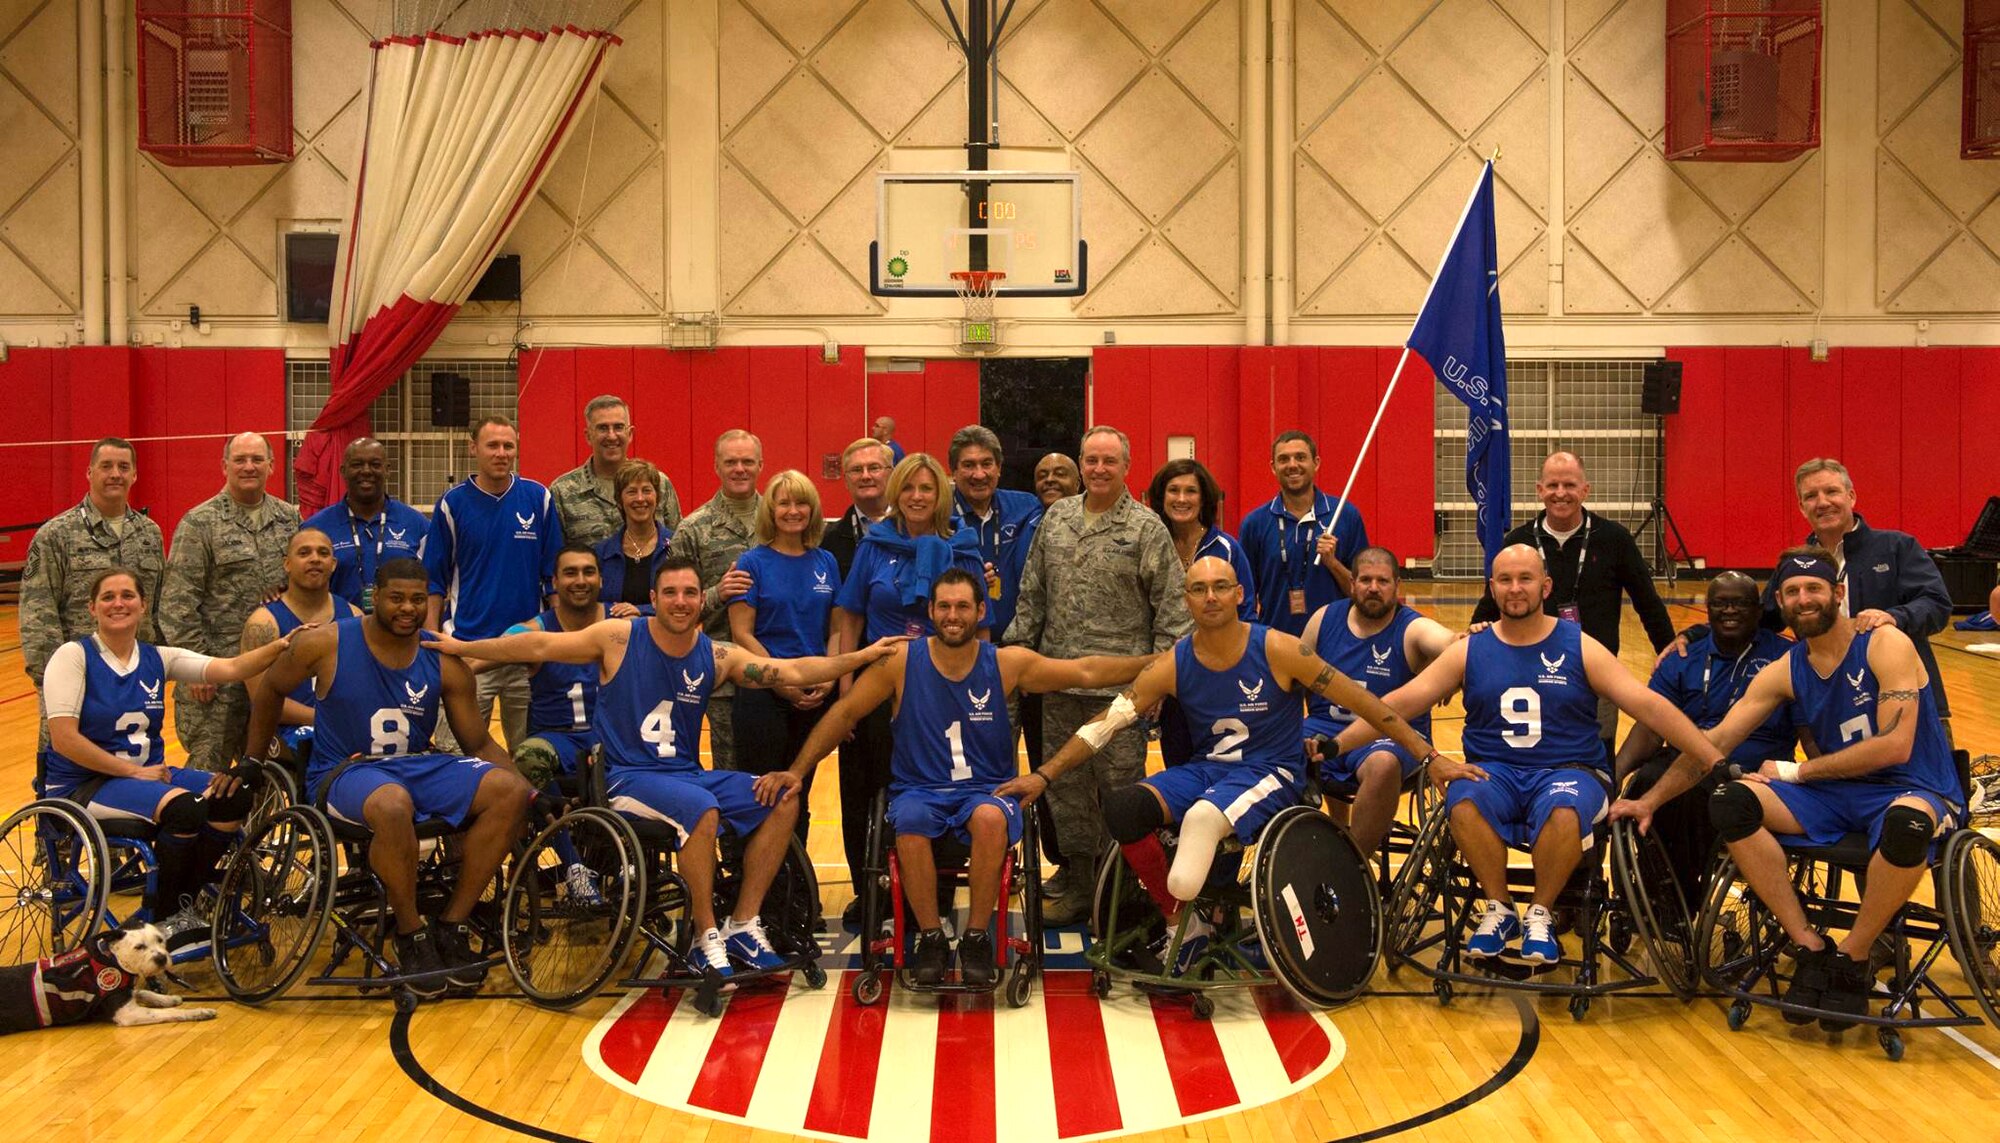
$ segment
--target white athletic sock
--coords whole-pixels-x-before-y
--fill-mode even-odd
[[[739,921],[732,916],[726,918],[720,931],[725,938],[747,930],[760,923],[760,916],[754,916],[745,921]]]

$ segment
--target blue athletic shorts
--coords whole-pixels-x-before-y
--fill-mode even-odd
[[[1013,798],[996,797],[986,790],[969,786],[962,788],[913,787],[892,793],[887,812],[887,821],[894,835],[913,835],[936,839],[949,832],[961,842],[971,844],[968,823],[978,806],[990,804],[1001,810],[1007,829],[1007,845],[1012,846],[1020,840],[1024,823],[1018,804]]]
[[[1825,846],[1834,844],[1850,832],[1866,832],[1870,850],[1879,845],[1883,815],[1891,804],[1902,797],[1918,797],[1929,805],[1938,823],[1934,839],[1951,830],[1955,814],[1949,802],[1931,792],[1902,785],[1849,780],[1804,783],[1772,782],[1770,788],[1804,828],[1803,835],[1778,835],[1781,844],[1792,846]]]
[[[1238,839],[1247,845],[1254,843],[1264,825],[1280,810],[1302,803],[1304,782],[1287,769],[1246,764],[1195,761],[1164,770],[1143,780],[1164,799],[1172,819],[1179,822],[1198,800],[1217,806],[1231,823]]]
[[[1574,768],[1537,767],[1476,762],[1489,775],[1486,781],[1464,778],[1449,783],[1444,796],[1447,813],[1460,802],[1470,801],[1506,844],[1517,848],[1532,848],[1550,814],[1558,809],[1572,809],[1578,816],[1583,849],[1587,851],[1593,843],[1592,827],[1603,819],[1608,809],[1606,786],[1595,772]]]
[[[85,807],[92,818],[108,821],[125,820],[155,821],[169,789],[178,789],[197,795],[205,793],[212,777],[208,772],[177,767],[167,767],[167,782],[133,778],[112,778],[101,784]],[[53,797],[68,797],[72,790],[50,791]]]
[[[442,820],[459,829],[469,817],[479,785],[494,766],[482,759],[450,754],[427,754],[394,756],[370,763],[353,765],[337,776],[327,791],[326,805],[333,817],[354,824],[365,824],[363,806],[376,789],[397,785],[407,792],[414,808],[416,821]]]
[[[697,824],[702,815],[713,809],[720,813],[720,828],[747,839],[769,815],[772,809],[759,803],[754,796],[755,775],[741,771],[690,770],[672,772],[629,767],[611,772],[606,794],[611,809],[634,817],[663,822],[675,831],[677,848]]]
[[[1423,760],[1415,757],[1406,749],[1392,739],[1384,737],[1340,755],[1322,760],[1318,766],[1317,776],[1323,788],[1329,793],[1351,794],[1358,790],[1359,784],[1358,772],[1362,763],[1376,752],[1386,752],[1396,760],[1401,780],[1407,780],[1422,768]]]
[[[278,740],[294,759],[301,759],[305,757],[305,752],[312,742],[315,728],[310,725],[280,727],[278,734]]]
[[[600,740],[595,731],[570,731],[542,730],[532,732],[528,737],[538,738],[548,743],[556,755],[561,773],[565,775],[574,775],[578,773],[581,759],[598,747]]]

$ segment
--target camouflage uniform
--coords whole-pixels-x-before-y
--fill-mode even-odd
[[[701,613],[705,632],[716,642],[728,642],[731,636],[726,605],[719,598],[719,582],[743,552],[755,543],[754,533],[736,517],[720,489],[713,498],[682,521],[668,548],[667,557],[692,559],[698,566],[704,594]],[[712,692],[708,708],[712,758],[715,770],[735,770],[733,726],[733,685],[724,683]]]
[[[28,675],[39,690],[49,656],[63,643],[92,632],[94,623],[87,611],[89,583],[100,572],[116,565],[138,572],[143,593],[152,609],[138,635],[142,641],[159,643],[157,620],[166,557],[161,528],[136,510],[128,510],[122,534],[116,532],[87,496],[78,506],[49,520],[37,531],[29,547],[21,586],[19,613],[22,655]]]
[[[581,466],[555,479],[549,487],[566,541],[595,545],[624,528],[624,522],[611,479],[599,478],[592,469],[592,461],[586,460]],[[680,528],[682,515],[677,493],[670,479],[662,474],[659,505],[657,515],[661,526],[670,532]]]
[[[1047,509],[1028,553],[1014,618],[1004,642],[1026,645],[1051,658],[1075,658],[1087,655],[1139,655],[1165,650],[1192,628],[1184,594],[1184,573],[1164,522],[1125,492],[1094,524],[1086,525],[1082,495],[1067,497]],[[1058,778],[1047,793],[1061,850],[1077,867],[1066,869],[1074,886],[1076,874],[1087,872],[1106,846],[1099,805],[1102,792],[1137,781],[1144,775],[1147,736],[1137,724],[1116,734],[1093,759]],[[1107,707],[1120,688],[1052,693],[1044,697],[1044,757],[1052,757],[1078,728]]]
[[[236,655],[245,623],[270,592],[284,585],[283,558],[288,541],[302,525],[297,507],[268,494],[261,503],[261,525],[253,523],[252,512],[223,492],[190,510],[179,522],[170,549],[160,607],[160,631],[166,643],[212,656]],[[247,690],[240,683],[221,686],[214,701],[204,705],[191,698],[187,684],[175,685],[175,730],[194,767],[210,770],[226,769],[244,741],[249,713]]]

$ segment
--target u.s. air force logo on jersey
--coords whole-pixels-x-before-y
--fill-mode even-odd
[[[1238,680],[1237,684],[1244,698],[1239,705],[1239,713],[1251,714],[1267,712],[1269,705],[1262,697],[1267,680],[1259,679],[1254,686]]]
[[[969,706],[967,714],[968,720],[975,723],[991,723],[994,717],[994,711],[990,708],[994,690],[989,687],[985,692],[976,694],[969,688],[965,692]]]
[[[1571,680],[1564,671],[1567,653],[1552,656],[1538,653],[1543,672],[1537,679],[1537,683],[1562,686],[1568,686]]]
[[[1369,648],[1370,660],[1363,666],[1364,674],[1386,678],[1391,677],[1393,673],[1388,664],[1394,650],[1393,646],[1377,646],[1370,643]]]
[[[538,541],[540,537],[535,525],[535,518],[532,513],[524,514],[516,512],[514,514],[517,524],[517,530],[514,534],[514,538],[524,540]]]
[[[142,705],[146,710],[164,709],[164,700],[162,696],[163,681],[155,681],[149,686],[146,682],[140,681],[139,686],[143,694]]]
[[[706,695],[703,685],[707,677],[706,672],[698,675],[683,669],[681,673],[682,679],[682,690],[674,696],[678,702],[697,703],[705,701]]]
[[[1867,686],[1867,674],[1865,670],[1842,675],[1852,691],[1851,700],[1855,707],[1873,707],[1876,700],[1872,689]]]
[[[406,681],[403,685],[406,693],[406,701],[399,705],[402,710],[408,713],[421,715],[424,711],[424,703],[429,689],[429,685],[417,687]]]

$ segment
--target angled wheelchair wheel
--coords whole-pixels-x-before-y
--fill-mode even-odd
[[[1445,815],[1435,812],[1425,817],[1422,827],[1394,880],[1387,912],[1385,942],[1394,966],[1398,958],[1406,958],[1414,952],[1427,926],[1441,916],[1441,899],[1448,876],[1453,846]]]
[[[227,993],[239,1002],[257,1005],[283,994],[307,968],[331,915],[337,878],[330,824],[312,807],[296,805],[279,810],[247,833],[227,864],[218,887],[217,911],[212,918],[211,962]]]
[[[288,806],[301,803],[297,781],[290,769],[279,763],[267,760],[249,760],[247,764],[255,772],[257,780],[252,805],[245,822],[245,832],[251,831],[278,811]]]
[[[1251,902],[1259,937],[1275,975],[1302,1001],[1316,1007],[1329,1007],[1355,997],[1369,982],[1381,958],[1383,935],[1382,915],[1372,866],[1345,829],[1314,808],[1299,806],[1280,811],[1266,827],[1257,847],[1251,874]]]
[[[1957,832],[1947,845],[1943,861],[1945,873],[1942,906],[1953,955],[1992,1027],[2000,1028],[2000,846],[1979,831],[1967,829]]]
[[[1632,926],[1649,955],[1655,975],[1678,999],[1691,1000],[1696,986],[1694,927],[1672,864],[1657,834],[1643,834],[1627,820],[1614,821],[1610,830],[1612,870],[1616,888]]]
[[[1696,976],[1713,987],[1730,991],[1739,991],[1742,983],[1767,963],[1766,955],[1774,922],[1745,882],[1740,881],[1735,863],[1725,854],[1719,856],[1713,870],[1693,941]]]
[[[1166,933],[1165,920],[1124,859],[1118,846],[1113,843],[1100,863],[1090,908],[1090,932],[1092,941],[1113,946],[1115,962],[1129,968],[1145,967],[1135,953],[1143,952]]]
[[[108,893],[110,848],[101,828],[79,804],[54,798],[34,801],[0,822],[0,959],[0,964],[24,964],[74,949],[97,928],[105,912]]]
[[[813,863],[795,834],[767,892],[761,912],[767,935],[778,953],[784,957],[804,956],[815,960],[818,954],[816,927],[822,915],[821,897]]]
[[[572,812],[543,828],[514,862],[505,892],[500,936],[510,973],[520,990],[537,1004],[558,1010],[573,1007],[593,997],[621,966],[637,933],[641,902],[645,900],[644,860],[632,828],[619,814],[600,808],[584,808]],[[582,869],[573,868],[558,850],[567,843]]]

